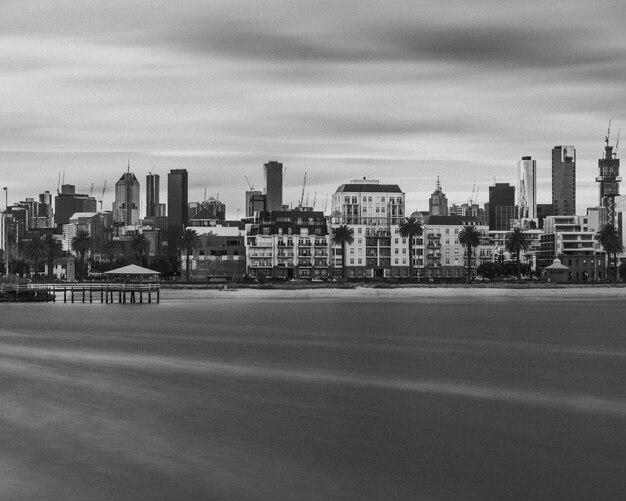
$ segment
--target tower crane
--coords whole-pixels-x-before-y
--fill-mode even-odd
[[[306,177],[307,173],[305,171],[301,196],[299,202],[299,206],[302,207],[304,202],[304,198],[306,183]]]
[[[244,175],[245,178],[248,185],[250,189],[250,191],[254,191],[254,185],[251,184],[247,176],[248,175]]]
[[[469,205],[470,207],[474,204],[476,199],[477,199],[478,192],[477,187],[476,180],[474,180],[473,186],[471,194],[469,198]]]
[[[105,193],[107,181],[107,179],[105,178],[101,194],[98,201],[100,205],[100,210],[102,213],[102,209],[103,199]]]

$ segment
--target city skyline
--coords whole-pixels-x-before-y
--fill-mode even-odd
[[[548,5],[533,1],[514,6],[488,1],[457,2],[385,3],[300,4],[279,2],[189,4],[182,9],[164,2],[137,4],[61,1],[54,5],[38,4],[35,10],[14,1],[1,5],[3,87],[0,103],[0,175],[12,203],[56,187],[59,171],[78,193],[99,192],[106,178],[109,184],[103,207],[111,207],[114,182],[129,163],[142,185],[142,214],[145,206],[145,175],[150,172],[164,176],[172,169],[189,170],[189,200],[202,200],[204,190],[226,203],[229,218],[244,214],[245,175],[257,189],[263,187],[263,163],[274,159],[285,165],[284,203],[297,205],[306,171],[310,201],[316,194],[318,209],[340,184],[366,176],[397,184],[407,193],[407,209],[426,210],[438,175],[450,203],[463,203],[470,197],[474,180],[479,187],[478,202],[484,205],[492,181],[516,183],[516,163],[525,155],[537,161],[537,203],[550,203],[551,149],[556,145],[573,145],[577,152],[577,214],[598,203],[597,164],[602,157],[609,118],[613,120],[612,145],[619,127],[626,125],[626,108],[622,98],[626,73],[625,35],[619,23],[626,11],[622,3],[582,1]]]

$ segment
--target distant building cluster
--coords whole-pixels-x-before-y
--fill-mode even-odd
[[[7,259],[24,259],[24,245],[44,234],[54,234],[67,254],[76,254],[71,243],[79,232],[87,232],[91,238],[88,256],[91,263],[113,259],[110,243],[114,243],[118,254],[132,260],[137,257],[136,237],[141,234],[147,241],[147,258],[174,260],[193,280],[206,281],[247,277],[255,278],[324,280],[339,277],[345,268],[349,279],[394,279],[411,278],[465,279],[469,258],[473,275],[481,264],[507,258],[504,244],[507,234],[517,227],[525,231],[532,245],[522,258],[537,276],[557,259],[568,269],[570,280],[583,281],[606,277],[606,259],[594,236],[604,225],[613,224],[626,244],[623,228],[626,211],[626,197],[619,194],[619,160],[607,137],[604,155],[598,161],[599,205],[587,209],[584,215],[576,215],[576,149],[572,146],[555,146],[552,150],[552,194],[550,203],[539,203],[537,192],[537,162],[525,155],[517,163],[517,184],[495,183],[488,187],[488,202],[481,207],[476,201],[478,192],[475,184],[468,202],[450,204],[438,176],[426,210],[406,210],[406,195],[400,186],[365,177],[344,183],[332,194],[330,210],[316,210],[301,198],[297,208],[283,204],[283,164],[274,160],[263,164],[263,191],[250,184],[245,193],[245,213],[241,219],[226,220],[226,205],[214,196],[201,201],[188,201],[189,178],[186,169],[172,169],[167,175],[167,204],[160,201],[160,175],[149,172],[145,179],[145,207],[141,206],[141,183],[129,166],[114,185],[115,197],[111,210],[103,210],[102,203],[107,181],[99,197],[77,192],[72,184],[60,183],[55,196],[48,191],[7,206],[2,219],[2,248]],[[475,226],[481,236],[480,244],[470,257],[459,241],[459,233],[468,225]],[[407,217],[419,221],[423,231],[409,242],[399,229]],[[343,249],[332,237],[339,226],[348,226],[355,238]],[[187,249],[181,245],[181,233],[190,228],[200,237],[187,259]]]

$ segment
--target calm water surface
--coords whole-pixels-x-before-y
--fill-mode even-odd
[[[94,304],[0,305],[0,499],[25,500],[156,499],[272,500],[279,499],[380,500],[626,499],[626,311],[623,299],[443,298],[400,300],[246,300],[233,295],[225,299],[165,301],[158,305],[106,305]]]

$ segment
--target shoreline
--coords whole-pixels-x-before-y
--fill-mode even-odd
[[[179,287],[162,289],[161,302],[191,300],[217,300],[221,301],[254,300],[258,301],[283,299],[292,300],[361,300],[366,301],[389,300],[415,300],[436,298],[489,299],[585,299],[611,298],[626,299],[626,287],[598,286],[579,286],[525,287],[496,287],[452,286],[445,287],[429,285],[412,287],[380,288],[357,286],[353,288],[277,288],[273,289],[243,288],[231,291],[223,291],[213,288],[187,288]]]

